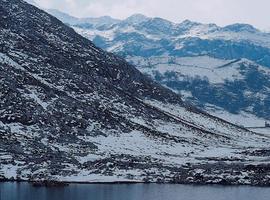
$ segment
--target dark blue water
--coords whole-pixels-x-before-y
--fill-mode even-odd
[[[0,200],[74,200],[270,200],[270,188],[253,187],[243,186],[236,187],[224,186],[203,186],[181,185],[172,185],[168,184],[164,185],[152,184],[141,184],[127,185],[123,184],[119,185],[87,185],[73,184],[67,187],[61,188],[36,188],[26,183],[0,183]]]

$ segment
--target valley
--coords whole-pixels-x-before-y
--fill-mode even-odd
[[[46,12],[21,0],[0,0],[0,113],[0,181],[26,181],[30,182],[47,181],[86,183],[159,183],[239,185],[269,186],[270,179],[269,148],[270,142],[269,135],[249,131],[239,124],[229,122],[204,111],[204,106],[211,104],[222,108],[221,113],[232,112],[256,115],[264,120],[268,118],[269,101],[268,90],[269,81],[268,76],[269,70],[261,65],[247,59],[236,59],[223,60],[209,56],[185,57],[151,57],[143,58],[139,55],[130,58],[114,54],[96,46],[93,42],[79,34],[72,28]],[[254,85],[252,81],[255,76],[264,85]],[[251,113],[249,104],[252,98],[254,102]],[[258,94],[258,102],[254,101],[253,94]],[[153,26],[161,20],[151,20]],[[199,71],[201,76],[194,75],[194,71]],[[224,74],[225,69],[229,71],[229,75]],[[243,98],[235,98],[243,94]],[[141,15],[140,21],[145,21]],[[180,83],[186,84],[183,88]],[[223,103],[227,101],[230,106]]]

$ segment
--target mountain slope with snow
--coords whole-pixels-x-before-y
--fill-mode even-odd
[[[251,125],[256,126],[263,126],[265,121],[270,120],[269,101],[270,103],[269,78],[270,54],[270,34],[262,32],[248,24],[235,24],[224,27],[220,27],[214,24],[203,24],[186,20],[182,23],[176,24],[160,18],[149,18],[145,16],[137,14],[119,22],[100,28],[90,28],[82,25],[70,24],[78,33],[94,41],[95,44],[102,48],[120,55],[136,66],[141,71],[165,86],[182,95],[184,99],[189,101],[210,113],[229,121],[247,127]]]
[[[130,62],[140,67],[138,69],[174,91],[182,95],[185,100],[193,103],[214,115],[232,122],[246,127],[255,126],[264,126],[264,121],[269,120],[270,94],[270,84],[269,80],[270,74],[270,69],[259,65],[251,61],[245,59],[235,60],[226,60],[216,59],[206,56],[200,57],[184,57],[180,58],[168,57],[153,57],[148,59],[137,57],[130,58]],[[232,117],[238,115],[238,118]]]
[[[29,181],[48,180],[83,182],[115,182],[119,181],[142,182],[205,183],[269,185],[269,166],[267,158],[269,143],[268,137],[253,133],[203,112],[182,102],[180,96],[163,87],[142,74],[136,69],[121,58],[100,49],[52,16],[20,0],[0,0],[0,45],[1,49],[0,62],[0,180],[25,180]]]

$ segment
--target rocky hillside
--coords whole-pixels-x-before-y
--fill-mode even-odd
[[[41,10],[20,0],[0,0],[0,111],[0,180],[51,180],[85,182],[105,182],[126,181],[149,182],[200,183],[244,184],[263,185],[269,184],[268,148],[270,143],[268,138],[251,132],[204,113],[183,103],[180,96],[161,86],[142,74],[135,68],[122,59],[100,49],[55,18]]]
[[[120,55],[124,57],[131,63],[137,66],[140,71],[148,75],[165,86],[182,95],[183,99],[191,102],[202,109],[214,115],[246,127],[251,126],[263,126],[266,120],[270,120],[270,112],[269,107],[270,101],[269,78],[270,56],[270,34],[262,32],[248,24],[235,24],[224,27],[220,27],[214,24],[204,24],[193,22],[187,20],[178,24],[173,23],[160,18],[151,18],[141,15],[133,15],[125,20],[119,21],[110,18],[107,23],[101,22],[98,25],[84,19],[69,20],[68,15],[54,10],[54,12],[49,11],[63,21],[71,26],[79,33],[88,38],[93,40],[95,44],[102,48]]]

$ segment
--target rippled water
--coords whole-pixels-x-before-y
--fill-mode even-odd
[[[136,184],[130,185],[126,184],[114,185],[106,184],[102,185],[98,184],[89,185],[85,184],[71,184],[70,186],[62,188],[36,188],[31,186],[33,185],[26,183],[0,183],[0,200],[78,200],[270,200],[270,188],[242,186],[204,186],[182,185],[173,185],[167,184],[163,185],[155,184]]]

